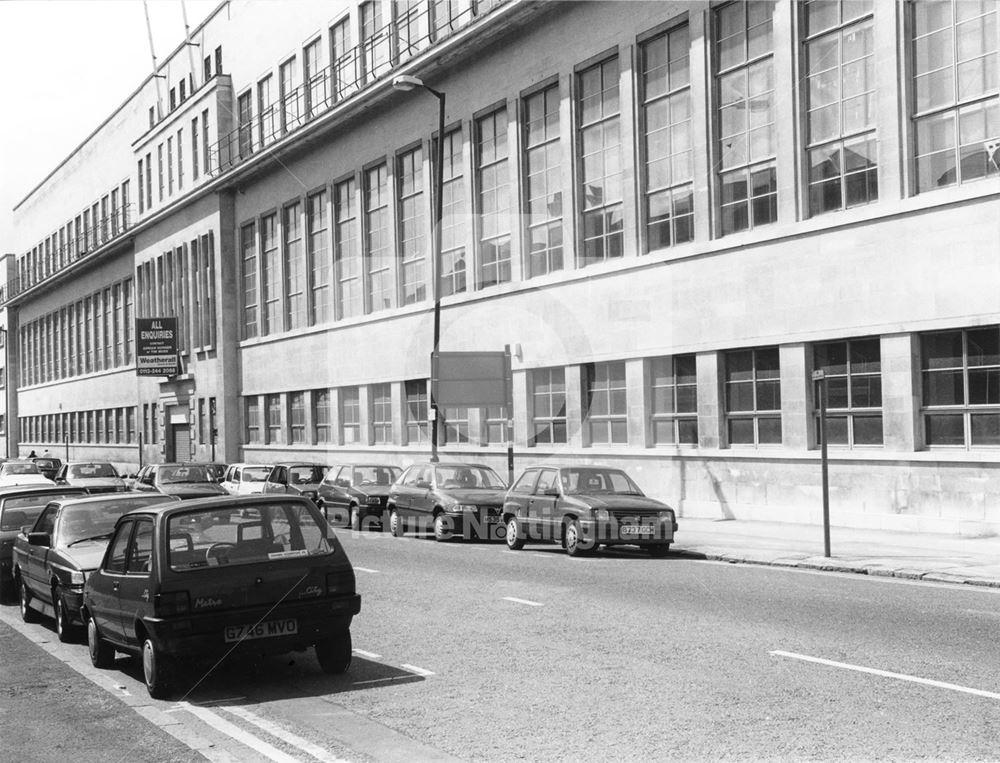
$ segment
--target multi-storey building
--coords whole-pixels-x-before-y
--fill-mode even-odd
[[[1000,70],[997,0],[672,2],[376,1],[300,4],[281,14],[273,4],[226,1],[16,208],[19,254],[4,295],[11,338],[9,416],[15,449],[49,449],[122,460],[377,459],[400,464],[427,457],[437,150],[441,141],[440,347],[445,350],[513,350],[513,429],[517,464],[552,458],[620,463],[648,490],[688,514],[815,520],[820,512],[817,369],[825,372],[833,523],[903,528],[1000,530]],[[505,470],[505,411],[443,407],[440,456],[481,459]],[[177,375],[155,379],[136,375],[136,317],[178,317],[180,362]],[[392,87],[401,74],[417,78],[446,97],[443,135],[431,92]]]

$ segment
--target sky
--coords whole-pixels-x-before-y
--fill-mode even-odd
[[[142,0],[0,0],[0,167],[0,252],[13,252],[12,209],[132,93],[153,69]],[[147,0],[157,61],[162,61],[185,37],[181,0]],[[219,4],[219,0],[185,0],[189,25],[193,29]],[[53,221],[53,230],[63,221]]]

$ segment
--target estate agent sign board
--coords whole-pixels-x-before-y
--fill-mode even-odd
[[[161,317],[159,318],[136,318],[136,327],[137,349],[136,356],[137,362],[136,367],[138,376],[172,376],[177,374],[177,317]]]

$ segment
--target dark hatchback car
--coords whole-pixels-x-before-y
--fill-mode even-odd
[[[360,607],[353,568],[332,528],[312,501],[296,495],[239,496],[175,503],[134,511],[120,518],[100,567],[87,578],[83,597],[90,660],[100,669],[113,666],[115,649],[141,656],[144,680],[152,698],[168,697],[181,678],[181,666],[240,658],[249,654],[279,654],[313,647],[324,672],[343,673],[350,667],[352,652],[350,626]]]
[[[391,487],[387,505],[390,530],[394,536],[402,536],[408,524],[422,530],[432,526],[436,541],[446,541],[455,537],[489,539],[502,539],[504,530],[501,514],[506,484],[490,467],[472,463],[418,463],[407,468]]]
[[[44,476],[51,480],[55,480],[57,474],[62,464],[60,458],[45,456],[41,456],[32,459]]]
[[[594,465],[557,467],[546,465],[526,468],[507,493],[503,507],[503,520],[506,526],[506,538],[509,549],[521,549],[526,541],[537,540],[560,542],[573,557],[595,552],[600,545],[630,544],[645,548],[654,558],[667,555],[677,527],[675,512],[668,505],[645,496],[624,470]]]
[[[273,465],[262,490],[262,494],[278,494],[301,495],[311,499],[315,502],[318,498],[319,486],[323,479],[328,467],[324,465],[304,462],[281,462]]]
[[[353,530],[378,528],[383,530],[383,517],[391,485],[401,474],[400,467],[371,464],[347,464],[332,466],[319,486],[317,503],[331,521],[343,521]]]
[[[132,490],[146,492],[157,492],[177,497],[183,500],[227,495],[226,491],[215,480],[203,464],[187,463],[164,463],[160,464],[147,464],[140,469],[132,486]]]
[[[15,592],[13,569],[13,549],[16,537],[24,527],[33,525],[45,505],[51,501],[86,495],[86,491],[82,488],[61,486],[24,485],[0,487],[0,602],[9,600]]]
[[[28,623],[37,619],[38,612],[55,618],[58,640],[65,642],[73,640],[82,621],[80,611],[85,577],[98,566],[118,518],[131,510],[165,502],[177,502],[175,498],[159,494],[130,494],[72,497],[47,503],[29,532],[18,534],[14,550],[15,576],[19,587],[22,618]]]

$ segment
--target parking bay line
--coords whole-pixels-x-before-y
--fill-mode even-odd
[[[379,572],[378,570],[362,567],[358,567],[356,566],[352,568],[356,571],[364,572],[373,574],[377,574]]]
[[[365,651],[366,650],[356,649],[352,649],[353,653],[361,657],[372,660],[377,660],[381,658],[381,655]]]
[[[523,599],[514,597],[501,597],[505,600],[530,606],[534,606],[539,607],[544,605],[541,603]]]
[[[342,759],[332,755],[322,747],[286,730],[280,726],[242,707],[226,707],[226,711],[259,728],[263,731],[285,742],[325,763],[347,763]]]
[[[269,744],[262,739],[244,730],[223,718],[214,711],[188,703],[177,703],[187,711],[220,733],[224,734],[258,752],[276,763],[300,763],[299,759]]]
[[[417,674],[421,676],[426,677],[436,675],[433,672],[416,666],[404,663],[399,666],[404,669]]]
[[[789,658],[878,676],[916,683],[979,696],[1000,700],[1000,693],[991,692],[939,681],[865,667],[794,653],[777,650],[769,652],[771,655]]]

